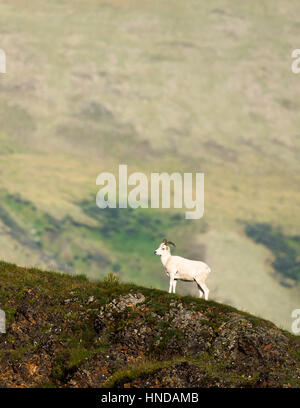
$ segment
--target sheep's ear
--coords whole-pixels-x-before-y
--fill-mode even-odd
[[[176,247],[175,243],[174,243],[170,241],[169,242],[168,240],[167,245],[170,244],[174,246],[175,247]]]
[[[163,239],[162,242],[163,244],[167,244],[167,239]]]

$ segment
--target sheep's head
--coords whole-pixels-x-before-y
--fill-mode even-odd
[[[175,247],[176,245],[172,242],[165,239],[163,239],[162,243],[160,245],[154,252],[155,255],[161,255],[159,256],[166,254],[166,253],[170,253],[170,249],[169,245],[173,245]]]

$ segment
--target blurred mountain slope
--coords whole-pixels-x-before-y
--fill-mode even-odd
[[[265,222],[280,228],[288,235],[297,235],[299,222],[299,77],[291,72],[291,51],[298,45],[300,8],[296,1],[256,1],[244,3],[221,0],[210,3],[198,0],[161,2],[157,1],[40,1],[0,0],[0,45],[7,53],[7,74],[0,76],[0,183],[2,190],[1,242],[0,257],[26,265],[34,264],[76,273],[86,273],[95,279],[114,267],[123,277],[139,283],[143,280],[161,289],[167,284],[158,259],[149,257],[163,233],[179,243],[178,253],[182,255],[206,260],[214,270],[211,280],[212,296],[267,317],[288,328],[291,310],[297,306],[299,290],[281,285],[271,266],[273,254],[245,236],[243,222]],[[205,218],[193,223],[179,221],[177,212],[171,211],[164,225],[165,212],[147,211],[150,224],[160,219],[154,235],[144,227],[138,248],[135,244],[141,221],[135,213],[130,214],[132,237],[126,247],[127,253],[120,251],[120,243],[124,242],[123,226],[108,239],[100,229],[106,215],[98,215],[94,202],[96,191],[95,178],[102,171],[116,172],[121,163],[129,164],[129,172],[141,171],[147,174],[154,171],[205,172]],[[248,270],[250,264],[254,275],[245,274],[243,282],[239,280],[241,268]],[[272,301],[263,293],[272,281]],[[85,201],[95,210],[93,214],[86,212]],[[39,236],[35,236],[36,222],[41,226]],[[256,285],[248,298],[248,284]],[[94,227],[100,230],[95,234],[90,232]],[[236,262],[236,251],[240,256],[240,263]],[[60,227],[51,229],[52,221]],[[239,290],[231,290],[238,282]],[[152,274],[154,264],[158,272]]]

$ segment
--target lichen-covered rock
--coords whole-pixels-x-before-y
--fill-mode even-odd
[[[208,350],[214,335],[212,328],[208,326],[204,315],[198,311],[191,311],[184,307],[181,302],[177,301],[172,302],[168,311],[162,315],[150,310],[148,305],[144,303],[145,297],[138,293],[117,298],[101,308],[100,312],[95,320],[95,327],[98,333],[104,334],[109,330],[111,334],[111,341],[125,346],[136,357],[142,354],[150,355],[154,354],[166,358],[174,355],[197,355],[202,352]],[[133,320],[126,312],[126,308],[132,308],[135,312]]]
[[[288,346],[289,340],[279,329],[271,327],[254,327],[253,323],[241,315],[232,312],[228,321],[224,322],[219,328],[217,337],[213,345],[213,353],[216,357],[223,358],[227,361],[227,365],[233,368],[243,366],[248,369],[256,369],[261,366],[266,366],[266,364],[278,364],[282,365],[291,364],[291,357],[288,351]]]

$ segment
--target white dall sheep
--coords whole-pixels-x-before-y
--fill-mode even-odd
[[[172,256],[169,245],[177,246],[172,242],[164,239],[158,248],[154,252],[155,255],[159,255],[166,272],[170,279],[169,293],[176,293],[176,285],[178,280],[185,281],[196,282],[199,290],[199,297],[201,298],[204,292],[205,301],[209,299],[208,298],[209,290],[205,283],[206,278],[207,278],[211,271],[208,265],[200,261],[195,261],[191,260],[178,256]]]

